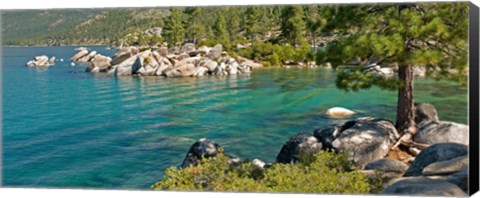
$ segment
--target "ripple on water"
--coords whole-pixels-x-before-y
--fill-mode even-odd
[[[272,163],[282,146],[290,137],[300,132],[312,133],[314,129],[331,124],[340,124],[348,120],[363,116],[395,118],[396,93],[374,88],[357,92],[344,92],[335,88],[335,72],[327,69],[285,69],[279,68],[259,69],[250,75],[224,76],[208,76],[200,78],[171,78],[94,75],[83,72],[86,65],[72,67],[67,64],[59,64],[44,71],[34,70],[24,67],[24,61],[41,52],[66,58],[72,55],[75,47],[53,47],[49,48],[4,48],[3,52],[6,58],[14,54],[24,55],[6,61],[3,69],[10,75],[4,75],[4,110],[3,142],[4,154],[3,181],[5,185],[40,187],[63,187],[145,189],[162,177],[166,168],[180,165],[191,144],[204,137],[219,143],[227,152],[245,159],[259,158]],[[460,122],[466,120],[467,106],[466,91],[453,84],[420,79],[415,81],[416,101],[431,102],[437,107],[440,118]],[[334,106],[340,106],[359,112],[350,118],[334,119],[324,115],[325,111]],[[111,54],[115,52],[93,47],[98,53]],[[443,90],[449,93],[439,95]]]

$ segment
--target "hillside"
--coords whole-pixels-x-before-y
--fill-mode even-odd
[[[2,45],[61,45],[84,44],[110,44],[116,39],[136,30],[162,25],[162,19],[168,14],[168,10],[163,9],[143,8],[137,8],[133,9],[64,9],[60,10],[8,11],[2,12]]]

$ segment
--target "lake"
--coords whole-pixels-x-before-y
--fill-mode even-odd
[[[265,68],[254,70],[251,75],[225,76],[210,76],[194,78],[136,77],[116,77],[99,74],[84,73],[86,65],[71,66],[68,60],[75,54],[74,47],[4,47],[2,56],[3,124],[3,186],[30,187],[132,189],[147,189],[155,182],[161,179],[165,168],[180,165],[190,146],[197,140],[204,137],[211,139],[225,148],[226,152],[246,159],[258,158],[273,163],[283,144],[292,136],[300,132],[312,132],[316,128],[364,116],[380,117],[395,120],[396,110],[396,91],[387,91],[374,88],[357,92],[344,92],[335,87],[335,71],[323,68]],[[436,106],[441,120],[467,123],[467,88],[455,83],[422,78],[415,81],[415,102],[429,102]],[[66,60],[46,69],[27,68],[25,63],[37,55],[43,54]],[[349,108],[359,113],[347,119],[335,119],[325,116],[325,110],[335,106]],[[113,55],[115,51],[98,46],[89,47],[104,55]]]

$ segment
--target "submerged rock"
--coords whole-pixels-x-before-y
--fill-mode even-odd
[[[326,115],[330,116],[331,117],[339,118],[351,116],[351,115],[355,114],[355,112],[351,110],[341,107],[334,107],[332,108],[331,108],[326,111]]]

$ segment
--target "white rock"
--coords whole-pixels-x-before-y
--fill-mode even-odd
[[[331,117],[337,117],[337,118],[350,116],[354,114],[355,114],[355,112],[351,110],[341,107],[335,107],[331,108],[326,111],[326,115],[330,116]]]

